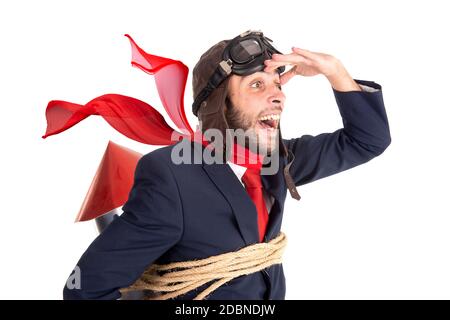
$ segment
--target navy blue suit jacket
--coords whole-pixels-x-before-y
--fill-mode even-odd
[[[81,289],[64,289],[64,299],[116,299],[121,297],[118,289],[129,286],[154,262],[161,264],[178,261],[200,259],[236,250],[258,242],[257,217],[255,206],[231,168],[225,164],[174,164],[171,160],[172,145],[158,149],[142,157],[138,163],[135,173],[135,181],[128,200],[122,208],[123,214],[112,222],[93,242],[82,256],[78,263],[81,273]],[[355,80],[359,83],[380,89],[378,92],[341,92],[333,90],[343,121],[343,128],[331,133],[324,133],[316,136],[304,135],[299,138],[282,140],[295,156],[290,171],[296,186],[302,185],[362,164],[382,153],[390,143],[390,133],[380,86],[374,82]],[[285,280],[282,264],[278,264],[256,273],[236,278],[214,291],[207,299],[285,299]],[[269,214],[270,218],[265,240],[267,241],[279,235],[287,190],[282,171],[287,162],[282,156],[278,174],[262,176],[264,187],[276,199]],[[191,299],[209,284],[177,298]]]

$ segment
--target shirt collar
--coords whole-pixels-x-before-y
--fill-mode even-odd
[[[247,169],[245,166],[238,165],[229,161],[227,161],[227,163],[235,174],[239,179],[241,182],[242,177]]]

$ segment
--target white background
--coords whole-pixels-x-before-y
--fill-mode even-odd
[[[73,224],[75,217],[109,140],[146,154],[157,147],[136,143],[114,131],[101,117],[92,116],[66,132],[41,140],[46,128],[45,107],[50,100],[64,100],[83,104],[104,93],[117,93],[132,96],[148,102],[165,114],[158,98],[153,78],[130,65],[130,46],[123,34],[128,33],[148,52],[183,61],[191,70],[202,53],[217,41],[230,38],[248,29],[262,29],[281,51],[287,52],[294,46],[331,54],[339,58],[354,78],[374,81],[382,85],[384,99],[391,127],[392,144],[381,156],[362,166],[299,188],[302,200],[298,202],[288,197],[284,214],[283,229],[289,240],[284,259],[288,299],[450,299],[450,223],[448,199],[449,183],[449,120],[448,79],[450,51],[448,45],[448,11],[444,1],[371,1],[204,1],[160,1],[2,1],[0,5],[1,185],[2,200],[0,234],[1,256],[0,299],[61,299],[65,281],[81,255],[97,234],[93,222]],[[284,138],[334,131],[342,124],[330,85],[323,76],[293,79],[285,86],[287,101],[282,121]],[[193,127],[197,120],[191,113],[191,73],[186,90],[186,112]]]

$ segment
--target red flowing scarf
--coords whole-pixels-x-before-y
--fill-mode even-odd
[[[169,126],[160,113],[147,103],[131,97],[117,94],[105,94],[94,99],[83,105],[57,100],[50,101],[46,109],[47,129],[43,138],[62,132],[68,129],[91,115],[100,115],[115,129],[131,139],[150,145],[169,145],[175,142],[171,138],[175,130]],[[146,53],[134,41],[130,36],[126,35],[130,41],[132,49],[132,65],[154,76],[160,98],[167,113],[173,122],[183,133],[177,133],[181,136],[191,136],[193,131],[187,120],[184,109],[184,96],[185,86],[188,74],[188,69],[182,62]]]
[[[178,142],[180,137],[198,141],[198,134],[194,133],[186,117],[184,106],[184,94],[189,68],[180,61],[150,54],[141,49],[129,35],[125,35],[130,41],[132,52],[131,64],[149,74],[154,76],[157,88],[162,104],[168,115],[181,132],[177,131],[167,124],[163,116],[155,109],[147,103],[135,98],[118,94],[106,94],[95,98],[84,105],[58,100],[49,101],[46,111],[47,127],[44,138],[60,133],[70,128],[91,115],[97,115],[102,117],[115,129],[129,138],[142,143],[152,145],[170,145]],[[239,145],[233,144],[231,161],[249,168],[262,168],[262,157]],[[120,192],[112,192],[108,199],[101,202],[105,204],[94,213],[89,214],[90,220],[124,203],[131,187],[131,179],[129,185]],[[90,192],[95,189],[92,185],[83,205],[82,209],[89,211],[89,206],[85,203],[90,193],[91,204],[95,203],[98,199]],[[77,221],[87,220],[86,215],[80,212]],[[205,146],[210,145],[200,133],[201,141]]]

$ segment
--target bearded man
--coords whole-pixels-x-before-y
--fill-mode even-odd
[[[147,154],[140,159],[136,168],[134,184],[122,213],[96,238],[83,255],[77,265],[81,273],[81,286],[77,288],[64,287],[64,299],[120,299],[122,293],[132,290],[141,290],[148,298],[177,299],[284,299],[286,286],[281,259],[282,251],[286,243],[285,235],[280,231],[287,193],[296,200],[300,199],[297,187],[360,165],[383,153],[390,143],[390,133],[380,85],[374,82],[353,79],[339,60],[333,56],[294,47],[289,55],[280,53],[260,31],[249,31],[229,40],[220,41],[203,54],[193,70],[193,113],[199,118],[200,138],[193,141],[183,140],[173,145],[161,148]],[[293,77],[323,75],[330,82],[343,122],[343,127],[333,132],[288,139],[281,138],[280,124],[286,97],[281,88]],[[285,66],[292,66],[287,72]]]

